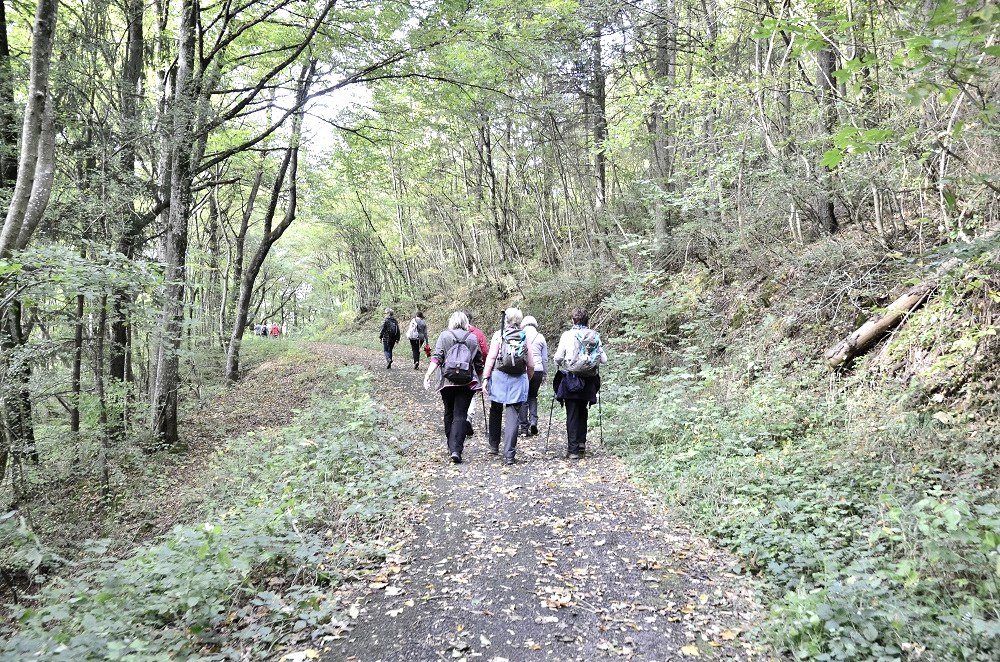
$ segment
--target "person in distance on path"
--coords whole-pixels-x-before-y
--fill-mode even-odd
[[[393,348],[399,342],[401,334],[397,320],[394,317],[394,311],[390,308],[385,310],[385,317],[380,331],[379,338],[383,344],[384,355],[386,362],[386,368],[391,369],[393,358]]]
[[[450,457],[453,463],[461,463],[466,433],[465,429],[467,413],[476,392],[481,390],[484,363],[483,356],[475,337],[469,330],[468,318],[463,312],[457,311],[451,315],[448,324],[448,329],[439,335],[424,380],[424,389],[430,389],[432,377],[439,368],[443,373],[438,387],[444,406],[443,419]],[[472,359],[468,379],[449,377],[449,365],[458,354],[456,345],[463,345],[467,350],[465,357]]]
[[[422,311],[418,310],[410,321],[406,335],[410,343],[415,371],[419,369],[420,352],[422,347],[428,340],[428,328]]]
[[[597,396],[601,381],[597,367],[607,363],[608,359],[598,335],[588,327],[589,314],[585,309],[578,307],[572,311],[572,328],[562,334],[554,358],[557,369],[553,384],[556,399],[565,405],[568,444],[567,459],[579,459],[585,455],[589,406],[597,402]],[[590,357],[582,356],[582,341],[596,337],[596,343],[591,346]],[[578,364],[591,363],[591,370],[577,371]]]
[[[498,455],[501,438],[501,420],[503,429],[503,453],[505,464],[514,465],[520,413],[528,398],[529,382],[534,373],[534,365],[531,353],[527,348],[520,326],[523,316],[518,308],[508,308],[504,314],[503,328],[494,334],[491,341],[483,377],[491,403],[489,417],[489,453]]]

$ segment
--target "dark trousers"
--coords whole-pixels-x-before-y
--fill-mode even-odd
[[[466,434],[465,426],[467,414],[475,392],[465,386],[459,387],[446,387],[441,390],[441,394],[444,406],[444,427],[448,442],[449,454],[454,453],[461,455],[464,449],[464,442]]]
[[[387,340],[383,340],[384,357],[388,365],[393,359],[393,350],[395,343],[392,341]]]
[[[520,413],[527,403],[521,403],[505,405],[491,400],[489,416],[489,444],[492,449],[499,449],[501,441],[501,429],[502,427],[503,455],[505,459],[513,459],[515,455],[518,433]]]
[[[577,454],[585,452],[588,420],[588,410],[589,404],[587,400],[579,399],[565,399],[568,446],[568,453]]]
[[[419,337],[418,339],[409,339],[410,344],[412,352],[413,360],[415,364],[419,364],[421,345]]]
[[[529,386],[528,399],[525,406],[522,407],[519,418],[519,423],[522,433],[528,434],[530,424],[537,426],[538,420],[537,408],[538,404],[538,394],[541,386],[545,381],[546,373],[541,371],[536,371],[529,382]]]

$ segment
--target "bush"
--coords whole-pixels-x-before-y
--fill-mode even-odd
[[[992,660],[1000,646],[1000,513],[997,503],[998,458],[937,421],[897,406],[911,400],[904,391],[890,398],[884,390],[876,399],[862,383],[839,394],[821,390],[818,376],[744,369],[711,365],[701,351],[685,344],[674,367],[649,377],[650,367],[635,357],[617,355],[618,365],[606,383],[607,440],[645,480],[701,528],[740,556],[745,567],[763,579],[773,603],[762,632],[781,650],[803,659],[841,660],[898,659],[924,651],[932,659]]]
[[[43,656],[51,660],[112,659],[116,660],[225,659],[261,658],[275,647],[334,631],[341,626],[326,593],[340,581],[343,573],[365,559],[385,553],[373,541],[378,530],[402,502],[413,498],[397,445],[386,439],[385,427],[368,393],[367,375],[356,369],[339,370],[336,388],[318,398],[296,423],[271,440],[249,435],[227,450],[220,467],[215,510],[202,525],[177,527],[159,543],[143,546],[127,559],[93,557],[79,564],[78,573],[45,586],[32,607],[14,607],[17,627],[0,646],[0,656]]]

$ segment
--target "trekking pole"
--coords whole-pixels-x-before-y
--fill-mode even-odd
[[[549,440],[551,429],[551,425],[554,407],[555,399],[556,399],[555,394],[553,394],[550,405],[550,412],[546,434],[545,448],[545,452],[547,455],[548,449]]]
[[[484,422],[485,434],[487,438],[487,442],[489,443],[489,418],[487,414],[485,402],[485,397],[481,388],[480,390],[481,400]]]
[[[604,444],[603,439],[603,427],[602,422],[601,401],[601,397],[599,391],[597,394],[597,400],[599,416],[599,432],[600,444],[602,448]]]

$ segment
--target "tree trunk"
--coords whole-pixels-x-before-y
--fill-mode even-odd
[[[884,314],[873,317],[851,334],[823,354],[829,369],[836,369],[848,364],[850,360],[867,352],[889,331],[899,324],[908,314],[920,306],[937,287],[936,281],[915,286],[888,306]]]
[[[70,411],[70,424],[73,435],[78,441],[80,429],[80,410],[82,390],[82,369],[84,326],[84,310],[85,296],[79,293],[76,297],[75,323],[74,328],[74,350],[72,364],[71,386],[72,390],[72,405]]]
[[[315,61],[303,69],[300,79],[297,103],[300,110],[294,115],[290,142],[272,188],[269,204],[264,217],[264,234],[261,243],[247,268],[240,286],[231,336],[227,352],[226,369],[226,379],[232,383],[239,379],[240,353],[242,338],[248,323],[250,305],[255,281],[272,247],[281,237],[295,219],[297,211],[297,178],[298,156],[304,105],[315,70]],[[286,178],[288,185],[285,214],[280,224],[272,229],[273,222]]]
[[[163,243],[164,275],[163,307],[158,327],[159,333],[153,364],[150,399],[150,430],[163,444],[172,445],[178,442],[178,393],[180,382],[178,351],[182,340],[186,278],[185,269],[193,169],[192,164],[194,141],[193,131],[195,102],[194,75],[194,46],[196,23],[196,8],[193,0],[183,0],[174,90],[169,113],[172,132],[169,138],[170,202]]]
[[[835,91],[833,74],[836,69],[836,55],[832,45],[824,42],[824,46],[817,52],[816,86],[820,117],[820,132],[825,139],[823,144],[828,144],[833,135],[836,123]],[[816,167],[818,181],[815,201],[817,221],[822,230],[830,234],[836,233],[839,226],[834,207],[833,194],[833,185],[830,170],[820,163],[823,151],[821,148]],[[824,13],[819,18],[819,22],[823,25]]]
[[[7,21],[4,1],[0,1],[0,189],[12,189],[16,183],[18,169],[17,134],[17,109],[15,105],[13,77],[7,31]]]
[[[7,257],[12,250],[23,248],[27,245],[47,204],[54,174],[54,158],[53,149],[54,135],[52,102],[49,93],[49,72],[55,34],[58,0],[39,0],[37,7],[32,34],[32,48],[27,97],[22,128],[16,181],[0,236],[0,258]]]
[[[650,176],[656,188],[653,204],[655,250],[658,255],[662,254],[670,227],[673,221],[669,204],[664,198],[674,189],[671,180],[673,166],[674,136],[672,127],[664,112],[665,100],[659,98],[654,102],[649,119],[649,130],[652,137],[650,161]],[[662,88],[665,97],[673,92],[675,83],[676,57],[676,19],[673,0],[661,0],[655,30],[654,76],[658,87]]]

